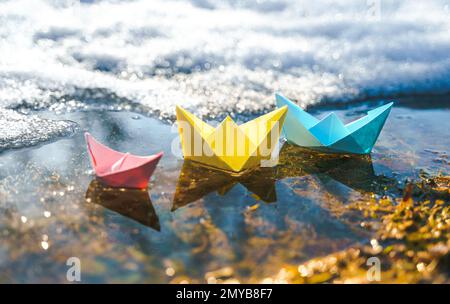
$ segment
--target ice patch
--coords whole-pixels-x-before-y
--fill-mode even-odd
[[[48,141],[61,136],[66,136],[74,132],[76,125],[75,123],[68,121],[57,121],[44,119],[31,115],[23,115],[11,110],[0,109],[0,152],[6,149],[18,148],[30,146],[43,142]]]

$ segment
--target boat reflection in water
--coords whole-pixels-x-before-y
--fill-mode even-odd
[[[277,202],[275,187],[276,177],[275,172],[276,168],[258,168],[239,174],[234,174],[206,167],[191,161],[185,161],[179,177],[173,202],[172,211],[198,200],[210,193],[215,192],[221,195],[226,195],[228,191],[232,189],[238,183],[242,185],[261,200],[267,203]]]
[[[297,177],[307,175],[314,175],[324,183],[333,180],[360,193],[369,193],[382,194],[387,185],[396,185],[395,179],[387,177],[383,175],[376,175],[370,154],[366,155],[346,154],[335,154],[323,153],[308,149],[292,145],[284,145],[280,153],[280,160],[277,180],[290,177]]]
[[[160,231],[160,226],[159,219],[153,206],[147,189],[137,189],[115,188],[109,187],[94,179],[90,184],[86,193],[86,199],[92,203],[100,205],[110,210],[120,214],[155,230]]]
[[[376,176],[370,155],[326,154],[291,145],[284,145],[280,153],[279,165],[275,167],[257,168],[238,175],[206,167],[191,161],[184,161],[178,181],[172,207],[172,211],[196,201],[210,193],[216,192],[221,195],[226,195],[229,190],[239,183],[263,201],[267,203],[277,202],[276,182],[286,178],[292,178],[310,175],[317,177],[329,192],[340,191],[329,186],[330,179],[336,182],[360,193],[372,193],[381,194],[386,186],[395,181],[384,176]]]

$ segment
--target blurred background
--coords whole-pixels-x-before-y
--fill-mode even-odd
[[[181,103],[200,113],[213,115],[223,111],[236,113],[261,111],[273,107],[273,91],[279,91],[305,105],[321,102],[344,102],[371,97],[444,93],[450,90],[450,2],[446,0],[420,1],[362,0],[338,1],[237,0],[135,1],[80,1],[48,0],[32,1],[0,1],[0,107],[55,107],[68,107],[91,101],[112,103],[125,101],[139,104],[164,116],[172,116],[174,104]]]

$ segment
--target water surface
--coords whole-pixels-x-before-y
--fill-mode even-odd
[[[79,131],[70,137],[36,147],[3,152],[0,157],[0,282],[66,282],[66,260],[70,257],[79,257],[82,267],[82,282],[260,282],[278,272],[286,265],[298,264],[358,244],[367,243],[372,237],[370,232],[362,228],[360,215],[345,208],[351,202],[386,195],[401,196],[401,187],[407,179],[416,179],[422,174],[448,173],[450,138],[450,109],[419,109],[397,106],[392,111],[371,156],[325,155],[285,144],[280,155],[280,165],[273,168],[262,168],[238,177],[202,167],[182,160],[171,153],[171,146],[178,133],[168,124],[133,112],[91,111],[56,114],[50,112],[40,113],[42,117],[72,120],[79,125]],[[143,155],[164,151],[164,156],[150,182],[148,191],[116,189],[106,187],[97,182],[92,174],[84,142],[83,131],[89,131],[99,140],[115,149]],[[372,103],[345,109],[335,109],[344,120],[352,120],[376,104]],[[314,115],[323,116],[332,109],[316,109]]]

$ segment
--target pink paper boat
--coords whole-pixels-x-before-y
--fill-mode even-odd
[[[146,188],[150,177],[153,173],[157,165],[163,154],[163,152],[149,156],[136,156],[129,153],[122,153],[111,149],[95,140],[89,133],[85,133],[85,137],[89,154],[93,168],[98,179],[105,184],[112,187],[135,188]]]

